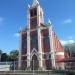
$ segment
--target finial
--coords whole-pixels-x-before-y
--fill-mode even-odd
[[[48,19],[48,22],[51,26],[51,21],[52,20]]]
[[[30,5],[28,3],[28,8],[30,8]]]
[[[37,6],[35,5],[39,4],[38,0],[33,0],[33,2],[32,6]]]

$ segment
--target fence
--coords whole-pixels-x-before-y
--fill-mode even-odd
[[[13,63],[14,62],[0,62],[0,71],[10,71],[12,69]]]
[[[26,61],[24,60],[21,61],[21,66],[19,70],[18,65],[18,61],[6,62],[1,62],[0,65],[0,71],[16,71],[17,70],[28,71],[41,70],[46,70],[44,69],[51,70],[51,64],[49,60],[44,61],[45,60],[41,60],[43,61],[43,66],[42,68],[39,67],[39,63],[40,64],[38,60],[34,60],[30,61],[30,67],[27,67],[27,59]]]
[[[29,67],[29,68],[27,68],[27,61],[22,60],[22,66],[21,66],[21,69],[18,68],[18,61],[12,61],[12,62],[0,62],[0,75],[64,75],[65,74],[65,75],[68,75],[70,74],[73,73],[73,75],[75,75],[74,69],[75,70],[75,62],[67,62],[65,63],[65,68],[66,70],[52,70],[51,65],[49,63],[46,62],[45,64],[45,61],[43,62],[43,67],[47,68],[47,69],[43,69],[43,70],[39,69],[39,66],[37,64],[39,64],[38,61],[35,61],[33,60],[33,61],[31,61],[33,63],[31,64],[31,68]],[[62,63],[56,63],[56,65],[59,65],[59,66],[62,65]],[[46,66],[48,66],[50,69],[47,68]],[[50,62],[47,59],[46,61]],[[60,69],[60,68],[59,68]],[[47,70],[48,69],[48,70]]]
[[[48,71],[52,70],[51,62],[49,60],[45,60],[45,62],[43,59],[43,67],[41,68],[39,68],[39,63],[40,65],[39,61],[35,60],[30,61],[30,67],[27,67],[27,61],[23,60],[21,62],[21,66],[19,70],[18,65],[18,61],[6,62],[0,62],[0,71],[20,71],[18,70],[25,71],[39,71],[43,70],[44,71]],[[56,62],[56,70],[61,70],[59,69],[64,70],[64,69],[67,70],[75,70],[75,62],[64,62],[66,63],[62,62],[58,62],[57,64]]]

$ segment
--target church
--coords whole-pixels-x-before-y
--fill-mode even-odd
[[[19,35],[20,33],[20,43],[19,58],[18,67],[21,69],[25,69],[23,70],[29,69],[34,70],[32,69],[37,70],[43,70],[58,69],[64,69],[64,62],[61,61],[65,58],[64,51],[64,49],[61,44],[57,37],[55,32],[52,29],[52,24],[50,20],[49,19],[48,24],[45,24],[44,21],[44,17],[43,13],[44,14],[43,10],[38,1],[39,0],[33,0],[33,1],[32,5],[28,7],[27,18],[27,23],[28,21],[27,27],[24,27],[24,28],[20,30]]]

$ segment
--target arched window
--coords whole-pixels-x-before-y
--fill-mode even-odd
[[[38,40],[37,35],[33,36],[32,36],[31,40],[32,48],[34,48],[38,49]]]

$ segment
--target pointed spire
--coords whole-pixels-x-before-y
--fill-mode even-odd
[[[37,6],[35,5],[39,4],[38,0],[33,0],[33,2],[32,6]]]
[[[28,3],[28,8],[30,8],[30,5]]]
[[[52,24],[50,19],[48,19],[48,23],[51,25]]]

